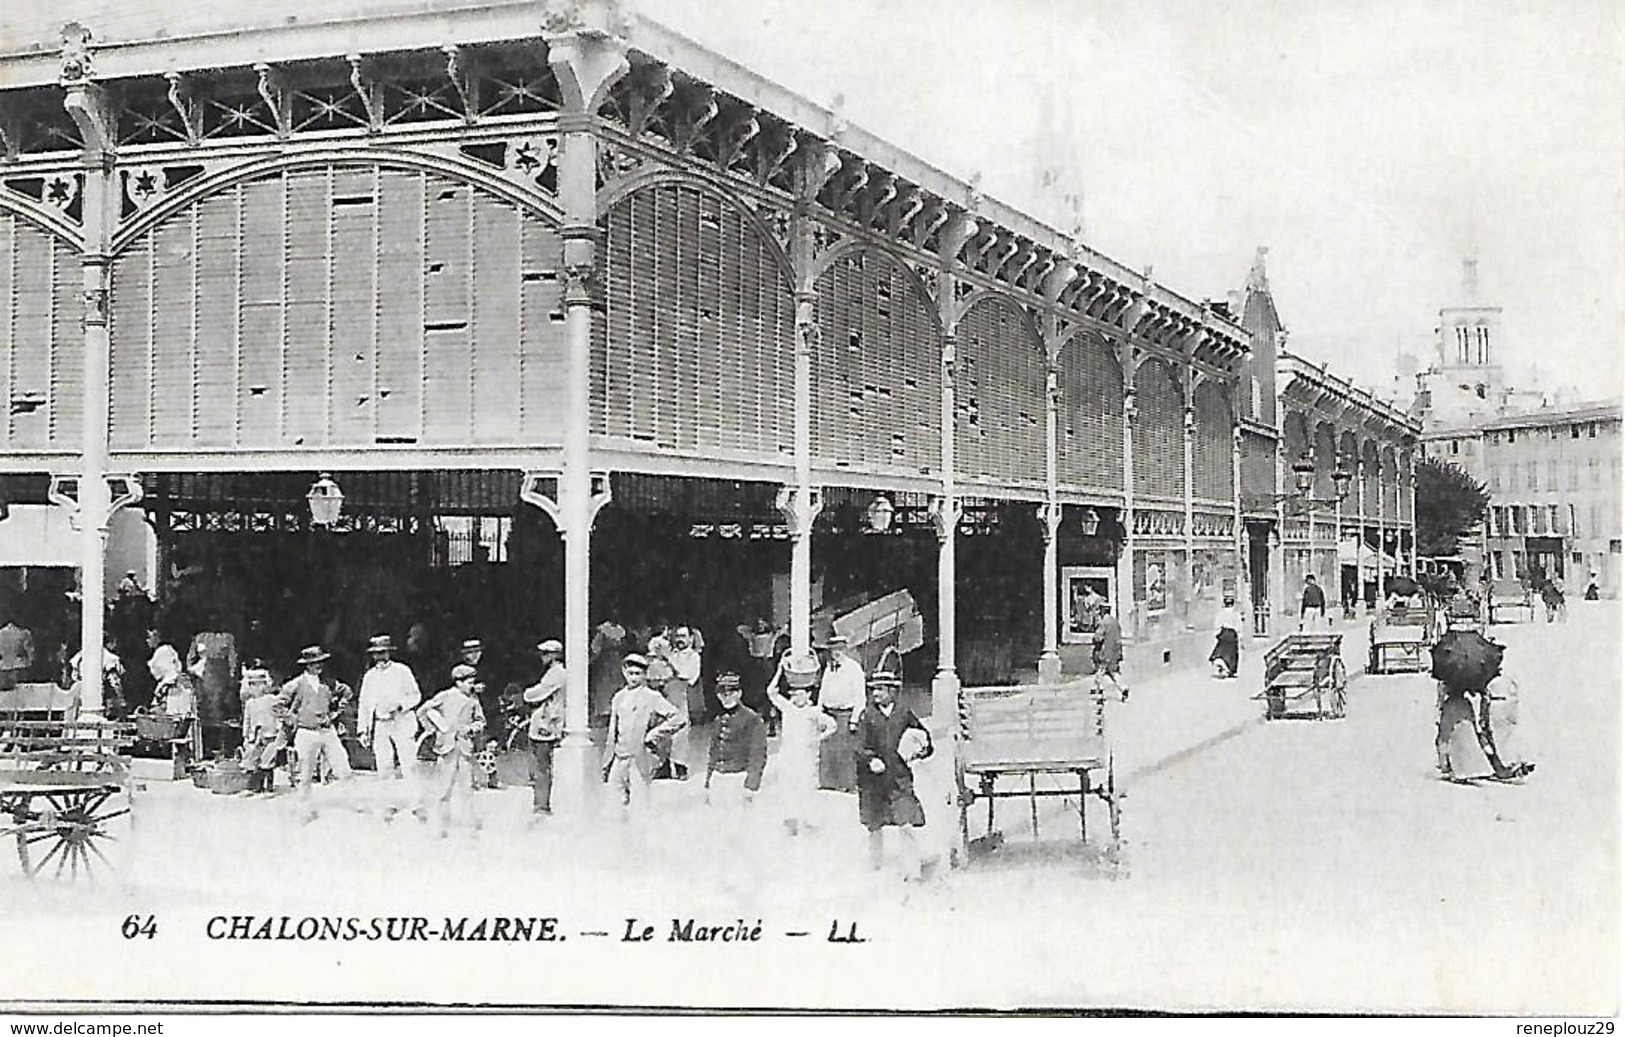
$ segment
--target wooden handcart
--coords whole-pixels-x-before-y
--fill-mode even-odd
[[[1397,606],[1385,610],[1370,624],[1369,633],[1370,640],[1367,671],[1374,674],[1385,674],[1423,671],[1429,664],[1427,649],[1435,638],[1433,609],[1425,606]]]
[[[1288,634],[1265,655],[1265,687],[1258,697],[1264,699],[1266,720],[1291,717],[1342,718],[1346,711],[1347,672],[1342,657],[1342,634],[1295,632]]]
[[[1488,606],[1488,624],[1534,621],[1534,609],[1532,592],[1515,580],[1496,581],[1491,587]]]
[[[958,782],[963,860],[968,860],[974,848],[970,832],[970,813],[979,800],[987,801],[987,831],[977,842],[988,846],[1001,836],[995,830],[995,800],[1026,797],[1030,801],[1032,833],[1036,840],[1039,829],[1039,799],[1049,797],[1077,798],[1081,841],[1088,842],[1088,800],[1092,797],[1106,804],[1111,837],[1104,858],[1113,869],[1120,861],[1120,796],[1116,788],[1112,756],[1106,728],[1105,689],[1093,678],[1060,685],[966,688],[961,691],[959,736],[956,745],[956,777]]]
[[[33,720],[0,718],[0,839],[13,838],[23,874],[32,879],[54,863],[53,877],[77,879],[82,873],[92,883],[99,869],[113,869],[112,845],[127,838],[133,826],[133,786],[127,753],[134,740],[133,724],[95,720]]]

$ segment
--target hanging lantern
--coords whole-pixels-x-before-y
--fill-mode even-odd
[[[1080,519],[1080,530],[1083,536],[1092,537],[1097,533],[1100,523],[1100,516],[1093,507],[1085,508]]]
[[[1298,494],[1305,495],[1309,493],[1312,488],[1315,471],[1315,464],[1309,452],[1305,451],[1300,456],[1298,460],[1292,464],[1291,469],[1293,473]]]
[[[330,527],[336,523],[342,511],[344,496],[339,487],[328,473],[323,473],[312,485],[306,498],[310,510],[312,523],[317,526]]]
[[[1348,494],[1352,477],[1346,465],[1343,455],[1339,453],[1334,460],[1334,468],[1331,474],[1338,501],[1346,498]]]
[[[877,495],[869,505],[865,513],[868,530],[875,533],[886,533],[891,526],[894,514],[894,508],[889,499],[882,495]]]

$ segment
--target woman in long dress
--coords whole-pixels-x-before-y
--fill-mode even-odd
[[[821,741],[836,732],[836,723],[825,711],[812,702],[811,685],[803,681],[791,686],[787,695],[780,690],[789,656],[787,652],[766,689],[767,698],[780,712],[782,720],[778,753],[773,765],[774,781],[780,801],[785,824],[791,836],[798,835],[803,827],[812,828],[819,785],[819,753]]]

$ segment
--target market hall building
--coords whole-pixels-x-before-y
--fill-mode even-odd
[[[600,620],[692,622],[713,646],[758,615],[784,623],[796,651],[812,641],[815,610],[906,589],[923,612],[926,648],[908,662],[942,708],[959,685],[1078,665],[1087,648],[1072,607],[1088,585],[1119,603],[1134,670],[1192,661],[1222,592],[1245,591],[1238,392],[1252,334],[1222,308],[1185,298],[659,25],[604,4],[496,2],[477,9],[400,4],[399,12],[128,33],[116,41],[74,24],[48,45],[0,56],[0,335],[4,490],[14,507],[55,502],[94,532],[119,508],[140,509],[155,533],[152,590],[185,606],[183,636],[214,625],[278,662],[314,640],[357,657],[368,635],[434,617],[443,641],[476,634],[516,661],[540,637],[562,634],[570,676],[567,726],[579,745],[589,726],[588,645]],[[98,536],[81,537],[83,651],[97,659],[111,574]]]

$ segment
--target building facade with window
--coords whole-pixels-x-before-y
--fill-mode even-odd
[[[1427,454],[1458,465],[1486,486],[1492,501],[1478,551],[1495,579],[1527,579],[1535,570],[1560,580],[1572,595],[1580,593],[1594,573],[1603,595],[1618,595],[1620,572],[1621,407],[1616,403],[1591,403],[1568,408],[1548,408],[1430,430],[1424,437]]]
[[[805,649],[819,608],[907,588],[927,618],[926,676],[937,689],[1063,663],[1063,571],[1098,574],[1123,614],[1134,664],[1159,665],[1193,640],[1204,606],[1242,579],[1237,387],[1249,337],[1222,309],[1186,298],[665,28],[606,3],[400,1],[310,19],[189,13],[183,29],[125,19],[114,37],[80,25],[0,55],[0,303],[9,414],[0,428],[6,494],[69,507],[94,531],[119,507],[140,509],[157,532],[156,590],[191,609],[183,624],[233,623],[254,652],[286,659],[311,640],[358,653],[370,633],[425,627],[445,641],[479,635],[516,661],[538,637],[563,634],[570,674],[569,736],[580,745],[598,707],[587,692],[594,628],[693,621],[722,649],[738,623],[769,616]],[[99,653],[107,560],[93,536],[83,538],[83,644]],[[325,473],[344,495],[340,519],[318,525],[305,497]]]

